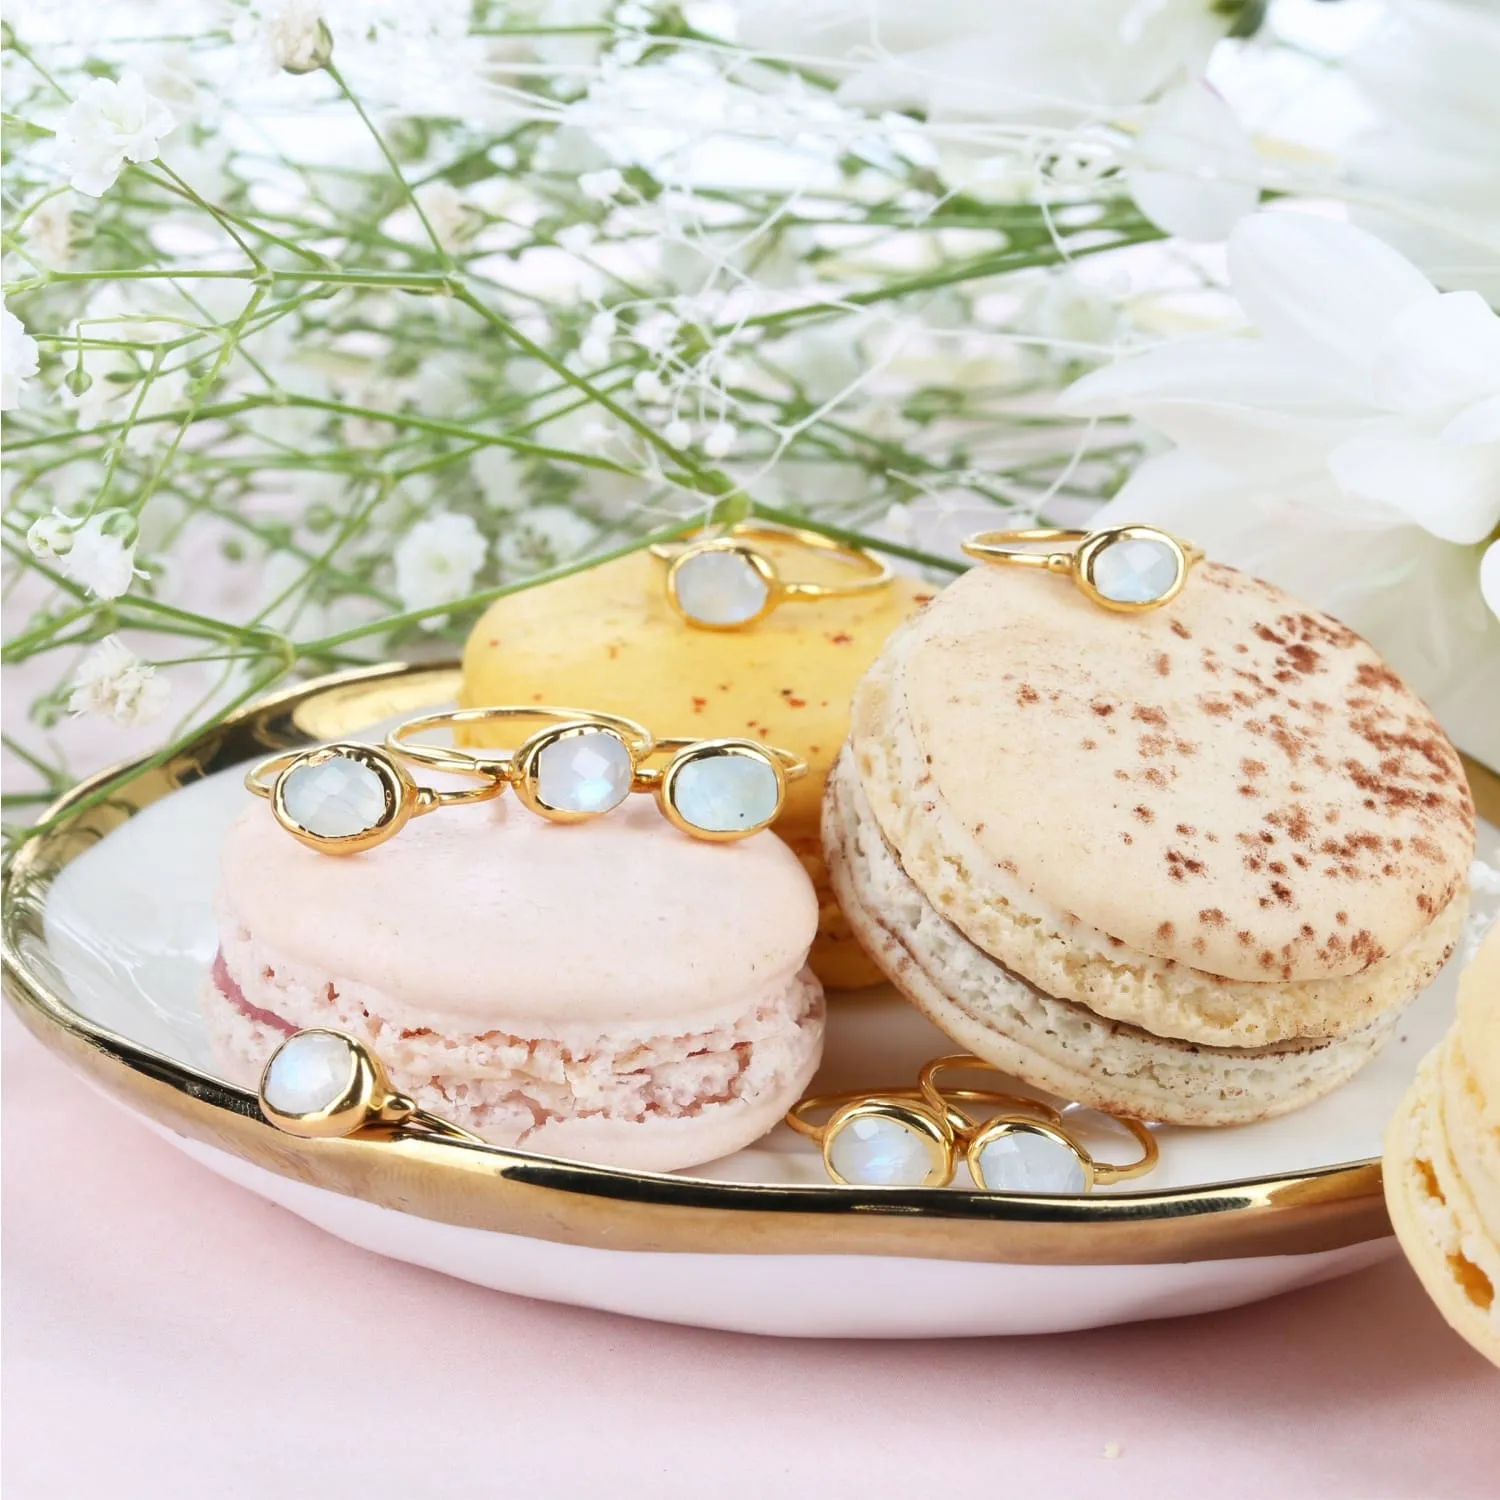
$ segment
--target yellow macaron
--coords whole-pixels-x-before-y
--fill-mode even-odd
[[[1500,1366],[1500,1123],[1500,1056],[1491,1045],[1500,1027],[1500,928],[1494,929],[1462,977],[1457,1021],[1442,1043],[1424,1061],[1387,1134],[1384,1167],[1385,1198],[1397,1236],[1410,1263],[1445,1319],[1486,1358]]]
[[[846,733],[852,690],[893,631],[933,596],[934,587],[902,576],[866,595],[787,602],[750,628],[738,631],[697,630],[683,623],[666,598],[664,562],[643,550],[560,580],[496,600],[478,621],[465,648],[462,699],[465,705],[561,703],[627,715],[647,725],[656,736],[742,737],[785,748],[809,763],[809,775],[790,783],[776,833],[794,849],[817,886],[821,911],[811,966],[828,988],[851,989],[878,982],[882,976],[855,941],[830,891],[820,843],[819,814],[826,777]],[[789,542],[762,544],[789,577],[829,581],[839,576],[833,563]],[[498,743],[503,731],[488,730],[466,743]]]

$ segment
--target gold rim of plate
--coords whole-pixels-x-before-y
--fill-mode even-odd
[[[342,737],[380,720],[456,697],[460,678],[454,666],[395,664],[324,677],[247,706],[158,765],[138,760],[113,798],[86,810],[79,805],[121,768],[85,780],[48,811],[56,825],[22,846],[4,883],[3,963],[6,996],[35,1036],[75,1071],[165,1129],[297,1181],[435,1221],[556,1242],[646,1252],[867,1255],[1028,1264],[1150,1264],[1312,1253],[1350,1246],[1390,1234],[1377,1159],[1244,1180],[1090,1197],[1041,1198],[939,1188],[871,1189],[817,1185],[755,1185],[601,1168],[495,1147],[428,1138],[304,1140],[285,1135],[263,1119],[254,1095],[90,1022],[74,1010],[45,973],[43,912],[49,884],[72,859],[148,804],[216,771],[297,746]],[[1466,761],[1483,814],[1500,822],[1500,776]]]

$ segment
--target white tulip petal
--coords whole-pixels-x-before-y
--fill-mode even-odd
[[[1224,239],[1239,220],[1254,210],[1259,200],[1259,161],[1250,136],[1222,96],[1204,81],[1193,81],[1169,92],[1155,106],[1132,148],[1125,179],[1136,204],[1151,221],[1166,232],[1189,241],[1214,241]]]
[[[1461,412],[1444,426],[1439,435],[1440,441],[1448,443],[1470,444],[1500,442],[1500,393],[1475,403]]]
[[[1443,541],[1468,545],[1482,541],[1500,522],[1500,445],[1458,445],[1439,442],[1436,433],[1417,422],[1392,421],[1368,426],[1329,453],[1328,468],[1348,497],[1391,508]]]
[[[1486,604],[1496,617],[1500,620],[1500,542],[1495,542],[1488,547],[1481,560],[1479,575],[1481,594]]]
[[[1500,391],[1500,316],[1474,291],[1461,291],[1419,301],[1396,316],[1383,332],[1372,373],[1372,396],[1376,404],[1390,411],[1413,412],[1468,403]]]
[[[1265,336],[1286,351],[1316,361],[1319,369],[1368,400],[1372,366],[1384,331],[1398,313],[1424,300],[1436,300],[1438,294],[1420,271],[1378,239],[1351,225],[1303,213],[1266,211],[1241,220],[1228,240],[1228,266],[1233,289],[1246,313]]]

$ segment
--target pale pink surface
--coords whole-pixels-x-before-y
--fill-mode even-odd
[[[219,1500],[364,1494],[681,1500],[759,1500],[805,1490],[821,1500],[883,1500],[892,1494],[1023,1494],[1036,1500],[1199,1500],[1491,1500],[1500,1453],[1500,1377],[1442,1324],[1403,1262],[1232,1313],[1050,1338],[887,1344],[792,1342],[674,1328],[510,1298],[359,1252],[198,1168],[68,1076],[6,1015],[4,1095],[6,1500],[49,1500],[96,1492],[127,1500],[211,1493]]]

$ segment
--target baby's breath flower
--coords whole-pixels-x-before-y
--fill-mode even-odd
[[[622,173],[616,168],[611,167],[581,174],[578,179],[579,190],[588,198],[600,202],[608,202],[618,197],[624,187],[624,179]]]
[[[175,118],[167,106],[149,92],[140,74],[127,70],[118,82],[98,77],[84,86],[64,117],[56,142],[60,160],[68,171],[71,187],[87,195],[98,198],[115,183],[126,161],[140,163],[157,159],[160,140],[175,127]]]
[[[134,543],[120,534],[123,519],[120,512],[102,512],[89,518],[72,533],[71,545],[62,559],[63,573],[72,581],[87,589],[99,599],[115,599],[126,593],[136,573]]]
[[[52,561],[64,556],[71,547],[74,528],[74,523],[61,511],[55,508],[50,514],[39,517],[33,521],[27,532],[27,543],[32,555],[41,561]]]
[[[0,303],[0,409],[9,410],[16,408],[26,380],[35,375],[39,367],[37,343],[27,332],[21,321]]]
[[[539,505],[519,513],[497,544],[497,555],[507,575],[522,577],[566,562],[583,553],[597,535],[597,526],[574,511],[562,505]]]
[[[735,427],[726,422],[719,422],[708,432],[703,441],[703,450],[708,457],[716,459],[723,458],[732,450],[736,437]]]
[[[159,716],[170,697],[170,687],[157,673],[153,666],[141,660],[114,635],[103,639],[88,652],[77,667],[68,706],[73,715],[94,714],[109,718],[119,725],[130,727],[147,724]]]
[[[407,611],[425,610],[455,601],[472,592],[474,580],[488,553],[488,543],[471,517],[457,512],[436,512],[414,526],[401,541],[394,554],[396,591]],[[426,622],[431,629],[441,626],[442,616]]]
[[[316,71],[326,66],[332,57],[333,39],[325,20],[322,0],[287,0],[264,14],[261,25],[262,40],[275,67],[294,76]]]

